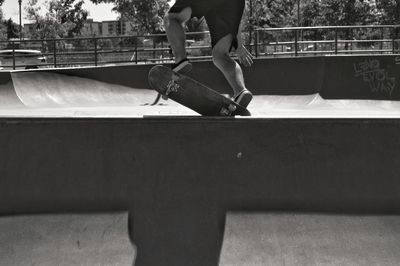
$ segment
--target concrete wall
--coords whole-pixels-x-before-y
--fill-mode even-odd
[[[400,124],[399,120],[273,119],[236,120],[232,119],[149,118],[145,119],[0,119],[0,213],[82,212],[120,210],[129,209],[130,215],[131,237],[138,248],[137,265],[217,265],[221,247],[226,210],[358,213],[400,213],[400,152]]]
[[[391,100],[400,100],[400,56],[390,55],[385,56],[350,56],[328,57],[325,60],[325,72],[322,89],[320,93],[322,97],[329,99],[368,99]]]
[[[247,86],[256,94],[266,94],[299,95],[316,93],[320,90],[324,69],[320,66],[324,63],[321,58],[304,58],[300,60],[296,58],[285,58],[281,59],[264,59],[256,60],[252,68],[244,68],[244,73]],[[83,77],[111,83],[134,87],[135,88],[149,88],[147,77],[149,70],[154,65],[126,65],[120,66],[73,69],[61,69],[49,70],[59,73]],[[199,62],[195,62],[193,70],[189,75],[195,79],[216,90],[223,93],[231,93],[231,89],[220,71],[215,67],[211,61],[203,61]]]
[[[371,55],[369,56],[345,56],[282,58],[257,59],[251,68],[244,68],[245,81],[248,88],[252,90],[254,94],[263,95],[300,95],[320,93],[323,98],[330,99],[367,99],[400,100],[400,56],[392,55]],[[147,78],[148,72],[153,65],[122,65],[120,66],[76,68],[68,69],[49,69],[41,70],[93,79],[114,84],[118,84],[138,88],[149,88]],[[231,89],[221,73],[213,65],[211,61],[194,62],[195,66],[190,75],[208,86],[222,93],[231,93]],[[6,84],[10,79],[9,72],[0,72],[0,84]]]

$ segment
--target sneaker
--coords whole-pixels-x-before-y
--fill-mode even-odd
[[[240,105],[246,108],[248,108],[247,107],[251,101],[253,97],[252,93],[246,89],[245,89],[237,95],[234,99],[235,102]]]
[[[186,57],[185,59],[184,59],[177,63],[172,65],[172,69],[173,71],[181,74],[185,74],[190,72],[192,68],[192,65]]]

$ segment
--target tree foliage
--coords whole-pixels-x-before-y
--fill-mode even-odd
[[[0,23],[0,40],[6,40],[7,38],[7,29],[6,27],[2,10],[0,8],[0,21],[3,23]],[[1,1],[0,4],[1,7],[1,4],[5,1]]]
[[[0,8],[0,40],[6,40],[11,38],[15,38],[19,37],[19,25],[13,22],[11,18],[7,20],[4,19],[4,16],[2,11]],[[0,7],[4,2],[4,0],[0,0]]]
[[[243,16],[244,30],[250,32],[257,27],[270,27],[315,26],[361,25],[382,24],[400,24],[400,0],[394,0],[276,0],[246,0],[246,9]],[[26,0],[29,2],[24,6],[27,13],[27,19],[33,21],[36,29],[32,38],[50,38],[71,37],[80,35],[88,14],[82,7],[84,0],[47,0],[45,7],[41,7],[37,0]],[[168,10],[170,0],[89,0],[95,4],[110,3],[114,5],[113,10],[119,14],[119,19],[130,22],[133,30],[130,34],[134,33],[139,34],[160,33],[164,32],[163,18]],[[0,38],[14,38],[18,32],[15,27],[15,23],[5,20],[0,11]],[[208,29],[203,19],[193,19],[187,25],[188,31],[200,31]],[[0,0],[0,6],[6,1]],[[301,8],[298,10],[298,3]]]
[[[19,36],[19,25],[13,22],[13,21],[10,17],[9,19],[4,21],[4,25],[6,30],[7,35],[7,39],[16,38],[20,37]]]
[[[113,11],[119,13],[121,19],[130,21],[133,29],[136,33],[140,34],[153,33],[160,33],[165,31],[163,24],[163,18],[168,10],[170,6],[168,4],[169,0],[145,0],[147,1],[139,0],[91,0],[94,4],[105,3],[113,3],[114,5]]]
[[[79,0],[76,4],[74,0],[51,0],[46,2],[46,11],[45,15],[40,14],[42,7],[38,4],[38,0],[29,0],[28,4],[25,8],[28,19],[34,21],[35,30],[33,34],[32,38],[38,38],[42,39],[51,38],[55,38],[72,37],[80,34],[88,15],[88,12],[82,8],[84,0]]]
[[[382,23],[393,24],[399,24],[400,10],[400,1],[392,0],[301,0],[297,1],[279,0],[247,0],[247,9],[244,16],[248,25],[260,27],[284,27],[301,25],[302,26],[328,26],[351,25],[382,24]],[[298,13],[298,3],[300,8]]]
[[[400,1],[396,0],[377,0],[376,3],[379,19],[383,24],[400,24]]]

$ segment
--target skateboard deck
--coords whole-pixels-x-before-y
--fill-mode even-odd
[[[165,96],[187,107],[204,116],[233,116],[237,115],[244,116],[251,116],[250,112],[245,108],[226,97],[195,80],[182,74],[174,72],[168,67],[160,65],[156,65],[149,71],[148,79],[150,87]]]

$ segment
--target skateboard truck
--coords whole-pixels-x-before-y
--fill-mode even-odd
[[[233,112],[235,112],[237,108],[235,105],[231,104],[230,103],[227,107],[223,107],[220,112],[221,115],[227,116],[231,116]]]
[[[180,87],[178,83],[174,80],[170,80],[168,84],[167,83],[167,88],[165,92],[165,96],[167,96],[172,92],[177,92]]]
[[[167,85],[167,87],[164,94],[163,93],[162,97],[164,100],[168,100],[169,96],[170,93],[173,92],[178,92],[179,87],[180,88],[179,84],[174,81],[176,80],[171,80]]]

